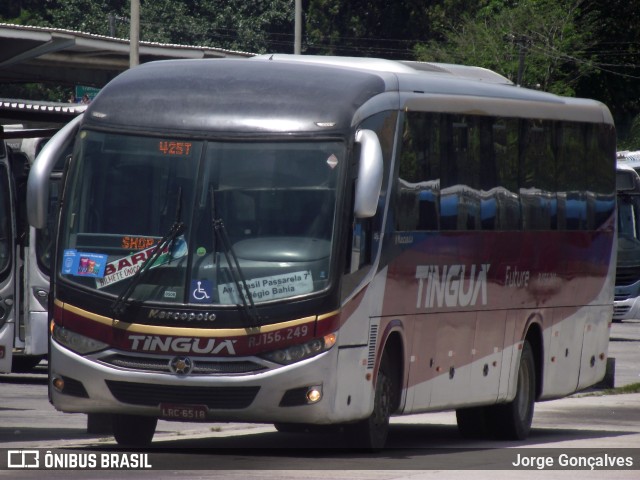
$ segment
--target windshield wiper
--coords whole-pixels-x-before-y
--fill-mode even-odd
[[[247,284],[246,278],[242,271],[239,262],[232,245],[229,239],[227,231],[222,219],[218,218],[216,214],[214,190],[213,185],[210,185],[211,209],[211,219],[214,232],[214,259],[216,250],[215,239],[218,238],[221,244],[226,261],[237,291],[242,303],[241,304],[249,319],[251,326],[258,326],[260,322],[260,317]]]
[[[180,221],[181,215],[182,193],[181,186],[178,190],[178,196],[176,214],[176,218],[169,230],[158,243],[152,255],[147,258],[129,281],[126,289],[122,291],[118,297],[110,307],[115,316],[121,316],[125,311],[127,306],[126,302],[137,285],[139,285],[143,277],[150,268],[164,251],[166,247],[172,244],[178,236],[182,234],[186,229],[186,225]],[[168,248],[169,254],[171,257],[171,248]]]

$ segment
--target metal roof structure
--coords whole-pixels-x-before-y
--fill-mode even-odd
[[[67,103],[45,102],[39,102],[28,100],[4,99],[0,99],[0,124],[17,123],[23,122],[28,123],[35,123],[62,124],[66,123],[85,110],[87,106],[83,105]]]
[[[121,72],[129,68],[129,40],[63,29],[8,24],[0,22],[0,98],[2,83],[29,82],[53,82],[61,84],[101,87]],[[140,41],[139,46],[139,63],[169,59],[226,58],[239,58],[252,57],[253,53],[201,46],[188,46]]]

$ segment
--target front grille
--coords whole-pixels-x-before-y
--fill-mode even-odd
[[[174,404],[205,405],[211,409],[238,409],[247,408],[253,401],[260,390],[260,386],[250,387],[192,387],[172,385],[143,384],[139,383],[106,380],[106,384],[114,397],[119,401],[125,403],[144,406],[158,406],[163,403]]]
[[[614,311],[613,313],[614,317],[622,316],[628,313],[630,309],[630,306],[614,306]]]
[[[640,280],[640,266],[627,267],[623,266],[617,266],[616,271],[616,277],[615,286],[628,286],[633,284]]]
[[[629,293],[625,293],[619,294],[621,293],[616,293],[614,296],[614,301],[622,301],[626,300],[630,298],[630,294]]]
[[[261,371],[267,369],[266,366],[250,361],[218,361],[191,357],[194,367],[189,375],[207,375],[240,374],[251,373]],[[126,369],[163,373],[171,373],[169,366],[170,358],[154,358],[116,354],[99,360],[103,363]]]

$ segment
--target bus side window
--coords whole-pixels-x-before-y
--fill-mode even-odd
[[[4,280],[9,275],[11,262],[12,250],[11,238],[13,238],[11,217],[12,213],[11,208],[10,187],[9,182],[10,182],[8,170],[4,164],[0,164],[0,279]],[[0,150],[0,155],[3,153]]]
[[[349,271],[352,273],[357,271],[364,266],[371,263],[371,223],[370,219],[357,219],[353,225],[351,249],[351,265]]]
[[[398,177],[396,184],[395,204],[394,213],[396,231],[416,231],[439,230],[441,222],[441,196],[440,187],[441,165],[441,145],[439,141],[439,127],[440,117],[436,114],[410,113],[405,117],[401,151],[399,158]]]
[[[16,218],[17,236],[18,242],[22,245],[26,240],[28,229],[28,224],[26,214],[26,199],[27,183],[29,168],[29,159],[25,153],[18,151],[12,151],[8,149],[8,151],[11,168],[15,183],[16,189]]]
[[[379,245],[380,235],[384,227],[383,220],[389,184],[389,176],[397,119],[397,111],[388,111],[379,113],[361,122],[360,128],[374,131],[378,137],[382,149],[384,166],[383,171],[382,187],[378,201],[378,205],[376,213],[373,217],[361,219],[354,218],[353,213],[354,197],[351,197],[351,224],[349,248],[346,256],[345,273],[343,284],[344,295],[348,295],[368,273]],[[351,166],[351,178],[354,179],[351,190],[353,196],[358,168],[357,160]],[[352,159],[360,159],[360,148],[357,142],[351,155]]]
[[[367,218],[355,218],[353,211],[354,199],[353,195],[355,191],[356,181],[353,181],[351,189],[352,193],[352,200],[348,203],[352,206],[350,207],[351,217],[350,248],[347,253],[346,274],[354,274],[363,268],[368,262],[368,255],[370,240],[369,234],[370,230],[371,219]],[[356,178],[358,169],[358,162],[354,160],[351,167],[351,172],[352,178]],[[357,160],[360,156],[360,145],[355,143],[352,158]]]

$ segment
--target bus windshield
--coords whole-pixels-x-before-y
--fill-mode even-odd
[[[171,303],[234,305],[242,303],[238,294],[238,277],[244,280],[254,303],[280,300],[318,292],[328,287],[336,217],[336,186],[344,163],[345,145],[339,141],[221,142],[123,135],[85,130],[81,132],[65,189],[65,200],[69,207],[62,224],[58,274],[68,282],[126,300]],[[132,279],[143,264],[145,272]],[[162,239],[161,252],[155,250]]]
[[[73,142],[70,142],[59,154],[50,176],[49,186],[48,209],[49,214],[47,218],[46,226],[35,230],[35,246],[37,263],[42,273],[49,276],[51,272],[52,246],[54,243],[56,224],[56,207],[59,201],[59,197],[62,179],[66,158],[72,154]],[[42,148],[48,139],[39,139],[40,141],[36,147],[36,155]]]
[[[618,194],[618,236],[635,240],[640,240],[640,226],[638,223],[638,219],[640,216],[640,197],[630,195]]]

